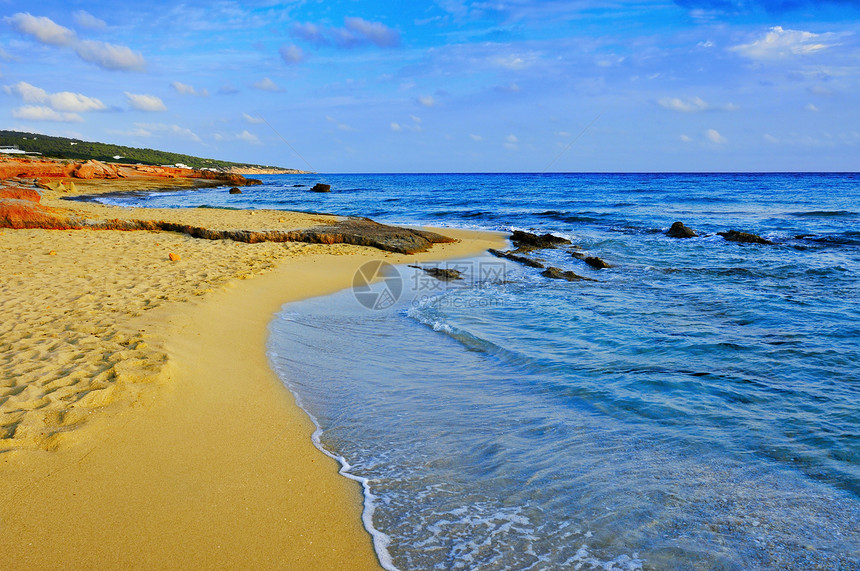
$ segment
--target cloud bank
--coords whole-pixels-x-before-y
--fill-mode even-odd
[[[142,71],[147,66],[142,54],[135,52],[128,47],[99,41],[80,39],[74,31],[56,23],[49,18],[33,16],[29,13],[17,13],[10,17],[6,17],[5,21],[21,34],[30,37],[43,44],[58,47],[68,48],[75,52],[81,59],[107,70]],[[79,23],[82,19],[90,27],[100,20],[89,14],[82,16],[79,11],[75,16]]]

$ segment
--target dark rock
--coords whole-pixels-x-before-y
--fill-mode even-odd
[[[238,194],[242,194],[242,192],[239,188],[235,187],[233,187],[229,189],[229,194],[233,195]]]
[[[549,267],[540,275],[554,279],[561,279],[569,281],[578,281],[582,280],[589,281],[596,281],[589,278],[583,277],[571,271],[565,271],[556,267]]]
[[[316,183],[310,190],[313,192],[318,192],[322,193],[331,191],[331,185],[320,183]]]
[[[306,186],[302,184],[301,184],[295,184],[291,186],[294,188],[301,188]]]
[[[511,240],[515,247],[522,252],[526,252],[538,249],[547,249],[556,248],[558,245],[571,244],[570,240],[549,234],[539,235],[527,232],[517,230],[512,233]]]
[[[773,244],[773,242],[754,234],[733,230],[726,232],[719,232],[718,235],[722,236],[725,240],[734,242],[743,243]]]
[[[441,281],[453,281],[462,279],[462,274],[458,270],[445,268],[446,269],[435,267],[423,267],[411,265],[409,267],[422,270],[429,275]]]
[[[546,267],[541,263],[525,256],[518,255],[509,251],[502,251],[494,249],[488,249],[489,253],[497,257],[508,259],[522,264],[527,266],[542,269]]]
[[[694,230],[690,228],[685,226],[682,222],[678,221],[673,223],[669,230],[666,233],[667,236],[680,239],[697,237],[698,235]]]
[[[586,254],[582,252],[576,251],[571,251],[571,256],[577,259],[581,260],[585,260],[586,258]]]
[[[584,261],[590,266],[596,269],[604,269],[612,267],[603,260],[597,257],[586,257]]]

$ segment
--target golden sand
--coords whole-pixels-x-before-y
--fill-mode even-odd
[[[413,256],[389,254],[364,247],[210,241],[164,232],[6,230],[0,232],[0,475],[0,568],[233,568],[361,569],[378,567],[369,536],[360,524],[361,494],[357,484],[338,475],[336,463],[314,448],[309,437],[314,427],[270,369],[265,353],[268,322],[283,303],[348,288],[355,270],[370,258],[405,263],[470,255],[501,244],[500,235],[444,231],[462,240]],[[155,212],[109,208],[111,217],[176,217],[186,223],[225,228],[300,228],[325,223],[328,217],[282,212],[247,212],[203,209]],[[104,215],[107,207],[84,204],[75,208]]]

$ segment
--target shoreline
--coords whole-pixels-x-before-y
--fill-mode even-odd
[[[0,453],[0,493],[9,500],[0,510],[0,561],[5,569],[44,567],[211,567],[380,568],[369,533],[362,524],[363,497],[357,484],[338,474],[339,464],[314,447],[311,437],[315,427],[271,368],[266,353],[269,323],[282,304],[349,288],[355,269],[372,258],[397,264],[464,257],[501,244],[503,235],[442,229],[462,242],[436,245],[428,252],[413,255],[395,254],[360,246],[336,245],[212,242],[166,232],[98,230],[0,230],[0,247],[15,254],[14,283],[3,284],[3,303],[23,302],[21,286],[44,288],[50,272],[82,273],[43,300],[31,300],[29,309],[15,316],[24,330],[28,320],[42,320],[46,336],[69,319],[86,322],[87,331],[69,338],[77,351],[72,358],[53,345],[41,353],[47,339],[29,339],[14,328],[0,341],[13,347],[31,347],[3,371],[23,371],[33,360],[65,379],[83,364],[99,369],[104,364],[74,360],[93,356],[83,341],[100,350],[120,337],[112,363],[115,399],[103,398],[76,418],[65,403],[54,440]],[[62,401],[64,387],[28,396],[30,388],[5,400],[33,409],[25,419]],[[161,354],[156,371],[125,371],[130,364],[140,367]],[[164,260],[167,248],[182,249],[183,260],[174,264]],[[131,216],[131,209],[99,206],[118,216]],[[226,212],[192,214],[234,218],[249,214]],[[256,213],[255,223],[289,212]],[[92,289],[77,299],[66,291],[78,287]],[[126,304],[152,300],[152,311]],[[90,395],[107,392],[100,387],[86,387]]]

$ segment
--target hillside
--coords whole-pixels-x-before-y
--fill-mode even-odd
[[[183,164],[195,169],[215,169],[220,171],[240,173],[246,171],[295,173],[300,171],[278,167],[233,162],[199,157],[144,148],[137,148],[75,139],[12,131],[0,130],[0,147],[16,146],[23,151],[40,154],[47,157],[85,161],[91,159],[107,162],[139,163],[149,165],[168,165]]]

